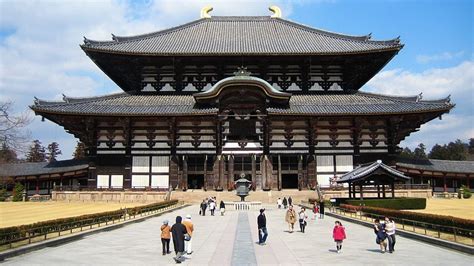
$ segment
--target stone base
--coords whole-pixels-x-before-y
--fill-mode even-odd
[[[69,201],[92,202],[156,202],[165,200],[166,192],[162,192],[130,191],[53,191],[51,198],[54,201]]]

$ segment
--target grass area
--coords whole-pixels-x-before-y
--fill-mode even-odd
[[[117,210],[121,208],[143,205],[145,203],[92,203],[70,202],[71,203],[63,202],[0,202],[0,228],[5,227],[21,225],[26,224],[30,224],[35,222],[82,215],[108,211]]]
[[[443,215],[447,215],[467,219],[474,219],[474,196],[469,199],[453,199],[433,198],[427,199],[426,209],[422,210],[411,210],[415,212]]]

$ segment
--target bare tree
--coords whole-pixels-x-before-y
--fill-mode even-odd
[[[27,112],[22,113],[17,115],[12,115],[12,111],[13,101],[0,101],[0,144],[10,148],[11,149],[16,152],[24,152],[26,148],[30,138],[30,133],[24,129],[27,125],[31,123],[32,119]]]

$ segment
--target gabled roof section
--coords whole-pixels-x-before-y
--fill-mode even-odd
[[[112,35],[112,41],[96,41],[85,38],[84,43],[81,47],[86,51],[95,51],[109,53],[164,56],[219,55],[319,55],[352,54],[400,50],[403,46],[398,38],[385,41],[377,41],[371,40],[371,35],[359,36],[344,35],[313,28],[284,19],[267,16],[225,16],[219,17],[214,16],[210,18],[204,18],[176,27],[147,34],[125,37]]]
[[[341,176],[337,183],[349,183],[361,181],[368,178],[373,175],[376,171],[381,172],[395,181],[406,181],[410,179],[410,177],[406,176],[401,172],[384,164],[381,160],[377,161],[367,165],[359,166],[353,170]]]
[[[88,169],[89,165],[86,160],[79,160],[73,159],[71,160],[67,160],[51,162],[32,162],[22,163],[2,164],[0,168],[0,177],[7,177],[30,176],[34,176],[50,174],[58,174],[62,173],[79,171]]]
[[[29,107],[39,115],[49,114],[92,115],[102,116],[106,115],[117,116],[139,116],[174,115],[178,116],[185,115],[208,115],[217,114],[217,108],[201,108],[197,106],[193,95],[136,95],[123,92],[109,95],[85,98],[72,98],[64,96],[62,101],[47,101],[36,99],[34,105]],[[268,113],[276,115],[317,115],[321,116],[342,115],[386,115],[416,113],[444,113],[449,111],[454,105],[450,103],[449,99],[430,101],[420,100],[415,97],[402,97],[382,95],[362,92],[358,92],[351,94],[330,93],[324,94],[298,95],[292,95],[286,108],[272,107],[267,109]]]
[[[424,160],[404,159],[400,159],[396,164],[397,168],[405,168],[424,171],[432,172],[453,173],[474,174],[474,161],[460,161],[446,160],[428,159]]]

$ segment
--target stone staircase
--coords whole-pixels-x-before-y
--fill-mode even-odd
[[[250,195],[245,198],[246,201],[262,202],[262,204],[276,204],[277,199],[291,196],[294,202],[295,203],[299,203],[303,200],[306,201],[310,198],[316,198],[319,196],[315,191],[309,190],[298,191],[297,189],[285,189],[287,190],[275,191],[250,191]],[[235,191],[224,191],[220,192],[214,191],[192,190],[185,191],[173,191],[171,194],[171,199],[175,199],[183,201],[187,203],[200,203],[204,199],[210,196],[216,196],[218,203],[220,200],[229,201],[240,201],[240,198],[237,196]]]

